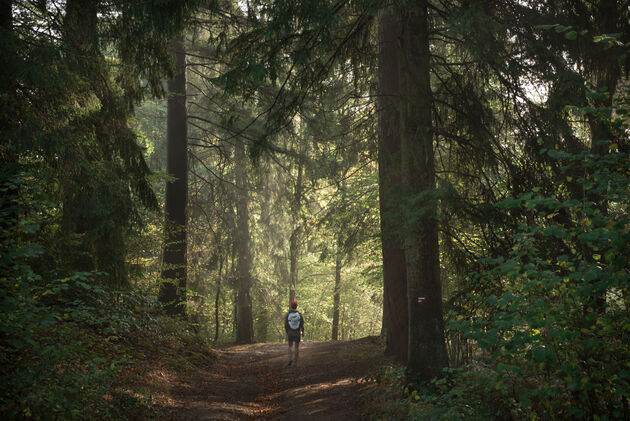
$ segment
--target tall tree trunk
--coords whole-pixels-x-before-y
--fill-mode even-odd
[[[84,189],[83,185],[98,186],[104,181],[94,176],[93,172],[85,170],[85,166],[74,167],[74,162],[83,161],[92,164],[99,154],[95,155],[82,145],[74,145],[65,149],[61,160],[66,170],[62,172],[60,181],[62,215],[61,220],[61,231],[66,235],[65,239],[69,249],[67,255],[73,268],[82,271],[97,270],[110,273],[120,270],[121,265],[105,267],[99,266],[97,260],[100,254],[98,248],[104,242],[102,238],[112,234],[120,227],[108,230],[101,230],[93,235],[86,235],[98,222],[93,214],[84,211],[81,203],[98,203],[102,200],[96,192],[99,188]],[[62,31],[67,53],[66,60],[69,69],[80,78],[85,87],[81,89],[80,101],[86,101],[84,96],[88,91],[95,94],[101,101],[100,113],[107,113],[107,107],[104,93],[109,75],[104,74],[105,62],[99,50],[98,33],[94,30],[98,25],[97,3],[90,0],[67,0]],[[73,234],[79,234],[81,239],[79,244],[71,246]]]
[[[166,183],[165,211],[165,240],[163,252],[163,261],[162,282],[160,286],[159,299],[165,306],[167,313],[172,314],[185,314],[185,290],[187,283],[187,232],[186,228],[188,183],[187,126],[186,99],[185,57],[183,37],[179,37],[171,40],[171,48],[175,57],[176,71],[174,78],[168,81],[167,120],[167,172],[176,179]]]
[[[394,223],[400,213],[398,191],[402,182],[400,148],[401,144],[400,125],[399,73],[396,40],[400,33],[400,22],[392,12],[384,12],[379,19],[379,178],[380,218],[382,238],[383,278],[383,315],[386,338],[386,354],[394,356],[403,361],[407,360],[408,324],[406,272],[405,254],[400,236],[401,228]]]
[[[0,0],[0,30],[8,32],[12,30],[12,0]]]
[[[337,246],[335,268],[335,284],[334,291],[333,308],[332,331],[332,335],[331,339],[334,341],[338,340],[339,328],[339,318],[340,296],[341,271],[342,265],[342,258],[341,241],[339,236],[337,243]]]
[[[605,91],[608,95],[604,98],[599,98],[594,101],[596,107],[607,108],[612,106],[614,96],[616,92],[620,77],[622,76],[620,64],[615,56],[609,53],[605,50],[601,50],[600,55],[593,60],[593,75],[592,82],[598,91]],[[622,25],[618,21],[623,14],[617,0],[601,0],[598,4],[596,11],[596,19],[601,33],[612,33],[619,32],[619,29]],[[614,141],[614,135],[609,129],[606,123],[592,115],[588,115],[588,122],[591,134],[591,153],[598,155],[605,155],[609,152],[607,144],[603,144],[602,141]],[[602,203],[601,211],[607,214],[607,208],[606,203]],[[598,203],[599,195],[594,195],[592,200]]]
[[[218,341],[220,325],[219,315],[219,311],[221,291],[221,277],[223,276],[224,256],[221,255],[219,261],[219,265],[216,291],[215,300],[215,332],[214,341],[216,342]],[[226,274],[227,272],[227,262],[226,264]]]
[[[289,303],[296,299],[296,295],[298,272],[298,263],[302,232],[302,228],[300,219],[300,215],[302,196],[302,189],[304,168],[302,164],[299,164],[297,177],[291,209],[293,224],[293,230],[290,239],[290,248],[289,252],[290,256],[290,268]]]
[[[247,165],[244,145],[240,142],[235,145],[235,156],[237,165],[236,174],[237,200],[237,214],[235,240],[236,242],[237,264],[236,272],[237,280],[237,324],[236,343],[243,344],[253,343],[253,317],[251,291],[252,286],[251,271],[251,259],[249,225],[249,196],[247,174]]]
[[[233,327],[232,331],[235,336],[238,329],[238,282],[236,262],[237,248],[236,229],[234,225],[230,254],[230,263],[229,278],[231,282],[232,288],[232,313]],[[233,217],[234,224],[236,223],[236,215],[234,212]]]
[[[442,369],[449,365],[445,345],[442,312],[442,299],[439,262],[438,228],[436,219],[437,202],[431,194],[435,186],[435,174],[433,148],[432,107],[432,95],[430,85],[430,67],[429,34],[426,0],[420,0],[408,4],[402,14],[401,34],[398,52],[399,57],[401,104],[401,130],[402,142],[401,149],[403,181],[407,189],[407,209],[414,214],[406,218],[409,224],[405,232],[405,252],[407,275],[407,295],[409,326],[408,351],[408,369],[415,379],[425,381],[442,374]]]
[[[86,61],[93,61],[94,57],[98,54],[98,34],[95,30],[98,23],[97,6],[97,2],[90,0],[68,0],[66,3],[66,14],[64,20],[64,38],[70,42],[70,46],[74,51],[73,59],[77,61],[72,64],[75,66],[79,63],[85,66]],[[83,69],[75,68],[78,71],[90,71],[84,67]],[[96,76],[88,74],[83,74],[87,76]]]
[[[7,232],[14,229],[18,222],[18,216],[15,205],[19,191],[14,182],[20,171],[17,154],[13,140],[4,139],[0,146],[0,163],[2,170],[0,177],[0,186],[5,187],[0,192],[0,212],[3,216],[0,220],[0,231]],[[15,125],[14,99],[15,95],[13,73],[0,72],[0,95],[6,96],[0,103],[0,125],[8,131],[12,131]],[[8,0],[0,0],[0,36],[4,40],[9,40],[13,35],[12,2]],[[5,45],[0,48],[5,59],[13,56],[13,52],[6,49],[10,44],[5,41]]]

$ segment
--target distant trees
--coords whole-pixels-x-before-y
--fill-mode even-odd
[[[429,338],[434,331],[437,336],[428,343],[442,343],[436,358],[440,361],[432,373],[440,372],[446,361],[442,335],[440,280],[436,218],[437,202],[432,193],[435,187],[433,156],[432,105],[429,83],[428,40],[426,36],[421,50],[418,45],[416,24],[402,54],[392,51],[408,62],[396,60],[390,96],[382,97],[393,106],[384,108],[395,108],[390,119],[390,127],[382,131],[395,131],[401,125],[408,135],[392,133],[390,140],[383,139],[382,144],[389,144],[392,150],[382,149],[384,211],[388,195],[392,204],[401,203],[394,215],[383,215],[383,226],[388,227],[387,218],[402,217],[404,209],[410,211],[403,217],[413,225],[391,225],[385,231],[386,250],[395,253],[394,261],[387,257],[386,292],[387,302],[395,305],[393,317],[386,316],[385,322],[392,325],[391,334],[396,335],[395,353],[404,358],[408,354],[407,335],[407,286],[413,284],[414,308],[431,309],[427,314],[410,316],[416,327],[425,322],[433,326],[421,328],[413,335]],[[288,7],[271,3],[261,18],[251,22],[253,30],[244,32],[232,43],[230,69],[219,78],[227,89],[239,92],[255,92],[268,82],[284,81],[271,104],[264,112],[267,116],[261,143],[265,144],[289,125],[296,114],[308,118],[306,111],[322,92],[320,87],[323,82],[333,80],[342,72],[355,73],[356,81],[365,68],[353,65],[361,61],[370,62],[368,55],[360,55],[370,49],[367,34],[375,9],[359,4],[356,10],[346,6],[336,8],[324,3],[318,5],[319,15],[298,3]],[[340,273],[341,265],[347,245],[346,233],[333,236],[339,253],[336,259],[336,285],[333,296],[333,327],[337,332]],[[293,230],[290,239],[289,297],[293,299],[297,269],[297,247],[299,230]],[[273,30],[277,24],[299,35],[296,39],[271,38],[263,35]],[[401,102],[397,85],[399,73],[404,76],[403,89],[410,96]],[[297,171],[298,186],[290,203],[299,205],[302,171]],[[423,216],[419,218],[413,208],[419,195],[424,195]],[[403,231],[410,259],[401,266]],[[278,61],[281,51],[288,55],[291,65]],[[409,5],[409,17],[418,14],[418,5]],[[402,185],[419,182],[411,191],[404,192]],[[422,124],[417,125],[417,110],[423,111]],[[421,343],[416,340],[411,347],[416,355]],[[419,88],[415,81],[421,73],[424,86]],[[418,307],[418,297],[426,299],[428,304]],[[420,136],[413,130],[421,126],[426,129]],[[425,53],[420,61],[413,55],[418,52]],[[393,194],[399,187],[403,197]],[[400,154],[397,143],[406,147]],[[369,90],[364,85],[358,96]],[[392,34],[390,42],[393,46],[396,35]],[[336,15],[342,9],[350,14]],[[389,159],[391,172],[386,174]],[[421,258],[419,253],[427,251],[427,255]],[[403,167],[407,172],[403,180]],[[413,279],[411,284],[404,278]]]
[[[242,49],[253,45],[238,38],[239,33],[246,33],[241,9],[234,9],[233,20],[205,20],[196,28],[190,50],[192,58],[190,92],[191,103],[192,155],[195,161],[194,184],[203,186],[203,195],[195,196],[196,208],[203,202],[206,209],[198,211],[223,231],[231,243],[229,247],[221,246],[221,253],[226,255],[226,265],[233,295],[224,289],[225,296],[229,298],[225,305],[234,304],[235,336],[240,343],[252,340],[247,328],[250,317],[254,320],[252,334],[259,340],[274,334],[274,315],[282,316],[284,309],[280,303],[295,298],[308,307],[308,297],[299,293],[302,288],[311,288],[318,278],[311,276],[315,268],[324,266],[324,262],[307,263],[320,248],[323,236],[316,228],[319,217],[324,213],[329,188],[321,180],[335,177],[339,166],[352,167],[356,162],[338,164],[340,152],[351,146],[354,154],[361,139],[333,120],[328,124],[320,118],[329,118],[334,108],[333,102],[324,103],[319,95],[304,100],[306,105],[292,122],[279,117],[297,110],[289,106],[277,108],[286,99],[283,86],[262,84],[265,78],[246,80],[252,70],[265,71],[254,62],[244,71],[226,61],[232,55],[246,54]],[[328,89],[330,101],[339,101],[350,104],[346,81]],[[223,217],[212,208],[214,202],[219,207],[228,206],[233,217]],[[276,65],[279,76],[292,73],[287,62]],[[329,314],[323,313],[312,319],[314,324],[333,315],[334,310]],[[333,308],[333,287],[324,301]],[[249,270],[242,270],[239,261],[246,266],[249,259]],[[219,190],[227,193],[218,203]],[[311,279],[301,287],[299,278]],[[344,96],[334,91],[343,85]],[[319,145],[333,154],[326,157]],[[249,203],[246,210],[243,205],[245,194]],[[328,281],[335,281],[332,269]],[[223,38],[217,36],[217,30],[221,31]],[[331,332],[330,318],[327,327]],[[201,264],[200,269],[209,274]],[[314,327],[311,332],[321,331]]]

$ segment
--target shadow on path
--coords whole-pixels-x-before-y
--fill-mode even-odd
[[[301,343],[299,367],[287,366],[287,344],[281,343],[223,346],[216,349],[218,357],[214,365],[206,370],[198,371],[192,376],[179,376],[173,381],[170,393],[173,399],[173,406],[167,419],[182,420],[360,420],[361,416],[357,404],[366,384],[364,378],[381,359],[381,349],[376,338],[364,338],[359,340],[343,342],[305,342]]]

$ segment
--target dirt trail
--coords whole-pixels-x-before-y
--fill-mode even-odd
[[[259,344],[239,346],[227,346],[217,349],[218,357],[214,365],[206,370],[171,379],[171,386],[168,392],[171,398],[171,407],[167,419],[172,420],[338,420],[361,420],[360,410],[357,405],[360,397],[366,386],[364,378],[381,358],[377,341],[373,338],[366,338],[355,341],[341,342],[302,342],[300,349],[299,367],[287,366],[287,347],[286,343]]]

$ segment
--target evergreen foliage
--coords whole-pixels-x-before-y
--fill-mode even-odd
[[[61,8],[48,2],[2,2],[1,54],[4,63],[0,96],[0,216],[2,231],[0,258],[0,282],[2,330],[0,345],[3,384],[0,393],[0,413],[9,419],[138,419],[147,409],[145,403],[121,389],[119,375],[129,352],[108,340],[129,335],[136,329],[155,329],[141,323],[144,317],[135,310],[136,306],[154,307],[130,291],[128,245],[142,226],[142,213],[159,209],[142,149],[128,124],[134,105],[148,93],[160,94],[162,78],[170,72],[170,64],[161,50],[168,35],[182,27],[172,18],[173,12],[191,9],[181,2],[163,3],[129,2],[84,2],[70,0]],[[127,42],[134,36],[141,44]]]
[[[127,389],[127,373],[142,364],[138,355],[154,341],[183,368],[195,354],[207,363],[206,342],[284,341],[282,318],[289,300],[297,299],[306,321],[306,340],[349,339],[393,331],[393,319],[411,335],[388,345],[399,361],[379,377],[372,417],[380,419],[628,419],[630,389],[629,314],[630,208],[630,89],[630,11],[626,1],[482,1],[478,0],[356,1],[72,1],[8,1],[0,5],[0,50],[4,65],[0,80],[0,349],[0,415],[10,419],[152,419],[151,398]],[[157,315],[165,229],[162,216],[167,168],[165,82],[177,73],[167,46],[176,37],[186,49],[186,106],[189,191],[178,200],[187,235],[177,266],[186,270],[186,321]],[[393,250],[406,258],[384,262]],[[378,21],[392,32],[376,34]],[[425,312],[427,296],[436,305]]]

